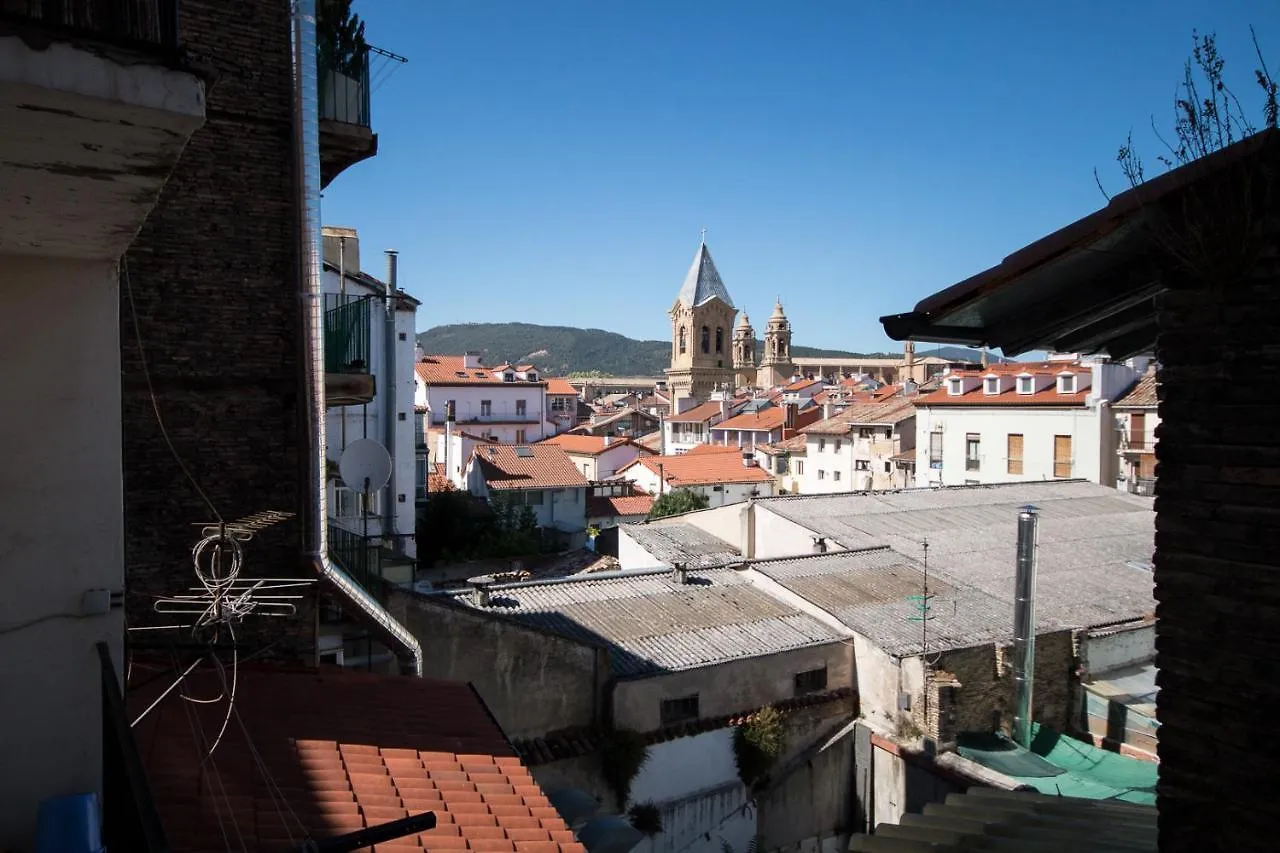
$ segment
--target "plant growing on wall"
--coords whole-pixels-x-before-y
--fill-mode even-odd
[[[318,58],[322,68],[329,68],[351,77],[360,77],[370,49],[364,35],[365,24],[351,9],[352,0],[319,0],[317,7],[316,37]]]
[[[733,746],[738,774],[744,785],[754,793],[767,786],[770,772],[785,748],[784,718],[781,712],[771,706],[766,706],[752,716],[750,720],[737,728],[734,733]]]
[[[705,496],[686,488],[682,488],[663,493],[655,500],[648,515],[649,518],[659,518],[707,508],[710,500]]]
[[[616,799],[619,809],[626,809],[630,796],[631,785],[648,758],[647,744],[640,733],[625,729],[614,729],[609,734],[600,752],[602,775]]]
[[[628,811],[628,816],[633,828],[647,837],[652,837],[664,831],[660,811],[656,805],[647,802],[633,805]]]

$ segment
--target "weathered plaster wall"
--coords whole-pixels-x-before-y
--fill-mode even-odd
[[[545,632],[535,631],[512,620],[445,603],[441,599],[397,590],[390,593],[387,609],[421,641],[424,653],[425,676],[473,683],[509,738],[516,739],[538,737],[566,728],[591,725],[603,720],[608,662],[607,650]]]

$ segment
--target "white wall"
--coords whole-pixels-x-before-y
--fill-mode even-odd
[[[1154,623],[1092,636],[1086,631],[1081,640],[1081,656],[1083,664],[1091,676],[1097,677],[1112,670],[1152,662],[1155,658],[1156,627]]]
[[[588,480],[602,480],[610,478],[621,468],[640,456],[649,454],[636,445],[623,443],[609,449],[602,453],[592,455],[569,452],[568,454],[576,467],[581,471]],[[608,441],[617,440],[612,437],[599,437],[602,446]]]
[[[904,687],[898,662],[869,639],[859,634],[854,634],[854,653],[857,666],[857,685],[862,716],[874,727],[882,731],[894,732],[898,717],[897,706],[899,693]]]
[[[632,570],[655,569],[664,567],[671,568],[670,564],[662,562],[654,557],[629,534],[626,527],[620,526],[618,534],[618,556],[620,570]]]
[[[114,263],[67,261],[30,257],[5,257],[0,295],[0,362],[5,368],[9,417],[0,419],[0,443],[7,457],[0,469],[0,494],[6,498],[0,520],[0,670],[0,763],[0,848],[27,849],[39,801],[52,795],[101,791],[102,756],[101,677],[95,643],[109,642],[118,674],[122,673],[123,610],[80,618],[82,592],[97,588],[119,591],[124,587],[119,293]],[[26,627],[15,627],[46,616],[52,617]]]
[[[813,533],[801,525],[791,521],[769,511],[767,502],[756,502],[755,507],[755,546],[754,555],[756,559],[813,554]],[[828,552],[844,550],[832,540],[827,540]]]
[[[916,416],[917,486],[962,485],[968,481],[998,483],[1054,479],[1054,435],[1072,436],[1072,478],[1082,478],[1098,483],[1114,484],[1115,456],[1112,446],[1113,418],[1104,402],[1095,408],[1048,409],[1003,406],[973,407],[918,407]],[[1021,474],[1008,474],[1008,434],[1023,434],[1023,465]],[[943,466],[941,470],[929,468],[930,434],[940,423],[943,431]],[[970,433],[980,435],[980,466],[978,471],[966,471],[966,438]]]
[[[866,427],[872,431],[869,437],[860,436],[861,427],[854,425],[846,436],[806,436],[806,445],[804,474],[796,477],[803,494],[819,494],[857,491],[898,489],[914,486],[907,472],[897,467],[891,458],[903,449],[910,449],[915,441],[915,418],[910,418],[896,427],[882,425]],[[859,463],[863,463],[863,470],[859,470]]]

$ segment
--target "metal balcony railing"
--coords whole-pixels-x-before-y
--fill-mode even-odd
[[[140,853],[168,853],[169,847],[132,732],[117,674],[106,643],[98,642],[97,647],[101,669],[103,729],[102,752],[103,769],[102,824],[103,840],[110,849],[128,850]]]
[[[362,57],[339,63],[323,52],[318,55],[319,99],[319,117],[323,120],[329,120],[371,128],[370,107],[370,56],[367,50]]]
[[[0,0],[0,22],[35,27],[53,36],[74,37],[142,50],[148,52],[170,53],[176,51],[178,43],[178,0]]]
[[[373,297],[332,294],[324,294],[325,318],[324,323],[325,373],[351,373],[366,374],[370,372],[372,307]]]
[[[336,519],[330,518],[328,536],[330,559],[381,603],[385,597],[385,587],[382,570],[382,551],[379,537],[364,536],[343,528]]]
[[[1128,485],[1128,491],[1132,494],[1144,496],[1153,496],[1155,487],[1155,479],[1151,478],[1137,478],[1129,480]]]

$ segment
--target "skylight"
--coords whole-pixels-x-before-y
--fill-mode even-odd
[[[531,448],[524,446],[519,446],[515,448],[516,456],[524,458],[531,458],[535,455]]]

